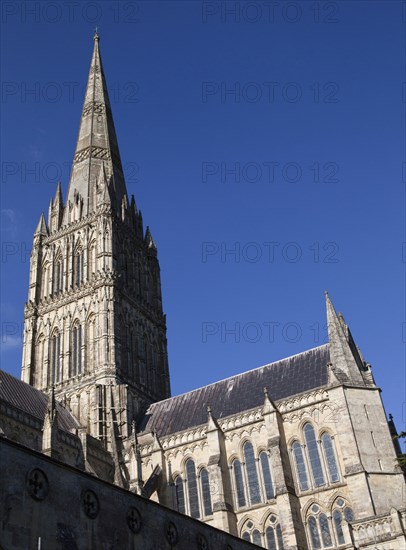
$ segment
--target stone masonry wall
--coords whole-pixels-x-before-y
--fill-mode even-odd
[[[251,544],[129,492],[97,479],[89,475],[1,437],[0,442],[0,462],[2,470],[0,481],[0,515],[2,519],[0,531],[0,547],[4,550],[137,550],[246,550],[257,548]]]

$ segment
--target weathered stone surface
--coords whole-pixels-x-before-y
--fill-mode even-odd
[[[55,550],[99,550],[103,548],[127,549],[142,548],[149,550],[190,550],[195,547],[210,550],[217,550],[229,547],[234,550],[248,550],[256,546],[164,507],[56,461],[40,453],[28,449],[2,438],[0,442],[0,460],[2,467],[0,482],[0,516],[2,520],[0,535],[1,547],[10,550],[22,550],[44,548]],[[34,497],[27,486],[27,476],[39,471],[48,479],[48,491],[41,494],[41,499]]]

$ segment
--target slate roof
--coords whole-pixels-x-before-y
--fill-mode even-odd
[[[220,419],[247,410],[262,406],[264,402],[264,387],[267,387],[270,398],[275,401],[326,385],[328,380],[327,364],[330,362],[329,343],[301,353],[220,381],[187,393],[152,404],[139,424],[140,432],[155,432],[161,437],[207,423],[207,408],[209,404],[216,419]]]
[[[18,379],[2,370],[0,370],[0,401],[6,402],[19,409],[35,417],[43,423],[48,404],[48,395],[38,390],[32,386]],[[58,425],[62,430],[69,431],[79,427],[79,424],[69,411],[56,401],[56,407],[58,414]]]

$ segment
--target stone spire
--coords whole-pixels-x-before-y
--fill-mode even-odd
[[[331,367],[334,371],[335,375],[343,382],[352,382],[364,384],[364,380],[361,371],[362,367],[362,363],[348,327],[345,323],[342,316],[338,316],[326,290],[325,294],[326,300],[328,335],[330,350]]]
[[[75,202],[84,201],[80,216],[85,216],[93,212],[97,208],[96,187],[102,166],[112,189],[111,197],[113,209],[116,213],[121,206],[123,198],[127,195],[122,166],[107,88],[99,47],[99,36],[96,32],[94,39],[94,47],[86,90],[79,131],[73,163],[66,204],[64,224],[69,223],[72,219]]]
[[[48,232],[45,218],[44,213],[42,213],[36,229],[34,235],[48,235]]]
[[[156,251],[157,249],[154,241],[149,227],[147,226],[146,230],[145,241],[146,244],[148,249],[151,251],[157,252]]]

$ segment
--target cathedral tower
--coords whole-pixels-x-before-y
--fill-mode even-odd
[[[89,433],[113,446],[111,434],[128,436],[132,422],[146,405],[170,397],[167,357],[166,322],[162,309],[160,273],[156,247],[148,227],[144,233],[141,212],[137,210],[134,199],[128,200],[127,192],[99,48],[99,37],[96,32],[92,58],[67,196],[64,204],[60,183],[49,207],[48,224],[42,214],[35,232],[30,267],[29,293],[25,313],[22,379],[41,390],[54,389],[56,398],[65,402]]]

